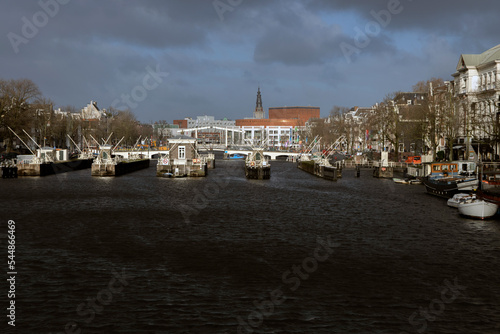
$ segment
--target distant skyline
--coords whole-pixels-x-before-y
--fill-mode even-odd
[[[321,107],[321,116],[327,116],[333,106],[370,106],[382,100],[386,94],[397,91],[409,91],[416,82],[434,77],[451,80],[461,54],[481,53],[500,44],[499,2],[384,0],[357,1],[335,0],[186,0],[182,1],[166,0],[125,1],[41,0],[4,2],[0,13],[1,41],[0,47],[1,79],[30,78],[40,89],[44,96],[53,100],[56,108],[68,105],[81,109],[93,99],[100,108],[129,107],[141,122],[179,119],[204,115],[233,119],[252,117],[259,85],[266,116],[270,107],[297,106]]]

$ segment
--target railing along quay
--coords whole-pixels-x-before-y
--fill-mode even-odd
[[[344,160],[342,164],[343,169],[344,168],[357,168],[358,166],[361,168],[372,168],[381,167],[382,163],[379,161],[368,161],[361,163],[356,163],[355,161],[349,160],[351,161],[346,161]],[[385,167],[402,168],[406,168],[408,167],[408,163],[402,162],[388,162]]]

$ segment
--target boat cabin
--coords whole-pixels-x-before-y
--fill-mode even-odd
[[[476,172],[477,165],[476,164],[474,161],[459,161],[457,162],[458,166],[458,171],[460,175],[468,175],[466,176],[474,175]]]
[[[430,170],[426,170],[426,175],[427,175],[432,178],[433,177],[448,177],[457,176],[459,173],[458,164],[454,162],[435,162],[430,164]]]
[[[50,147],[44,147],[37,149],[37,157],[42,159],[43,161],[50,162],[61,161],[68,160],[68,150],[66,149],[57,149]]]

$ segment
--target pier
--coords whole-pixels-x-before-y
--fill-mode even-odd
[[[170,138],[168,142],[170,146],[170,150],[161,157],[158,161],[156,175],[160,177],[203,177],[207,175],[208,163],[210,161],[213,168],[215,165],[215,158],[213,154],[209,154],[202,156],[197,152],[196,139],[188,136],[181,135]]]
[[[141,155],[124,160],[120,157],[112,157],[113,150],[111,145],[105,145],[100,145],[100,151],[98,156],[92,164],[91,175],[97,177],[118,176],[149,167],[150,159],[144,159]]]
[[[17,178],[18,174],[18,168],[15,162],[13,161],[9,161],[5,162],[2,162],[1,164],[2,174],[2,178]]]
[[[307,172],[313,175],[323,178],[327,180],[336,181],[341,177],[342,171],[341,166],[340,168],[340,163],[335,166],[330,165],[330,164],[323,161],[307,160],[300,160],[296,163],[298,168]]]

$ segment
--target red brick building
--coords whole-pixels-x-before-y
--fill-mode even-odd
[[[295,119],[237,119],[235,122],[236,126],[253,126],[257,127],[264,126],[264,127],[279,126],[288,127],[303,126],[300,121],[301,120]]]
[[[276,107],[274,108],[269,108],[269,119],[295,119],[300,120],[303,126],[309,119],[314,118],[320,118],[320,107]]]
[[[188,126],[187,119],[182,119],[184,120],[173,120],[173,124],[179,126],[179,128],[186,129]]]
[[[307,121],[312,118],[320,118],[320,107],[279,107],[275,108],[269,108],[269,119],[236,119],[236,126],[263,126],[267,127],[272,126],[288,126],[293,127],[300,126],[304,126]]]

